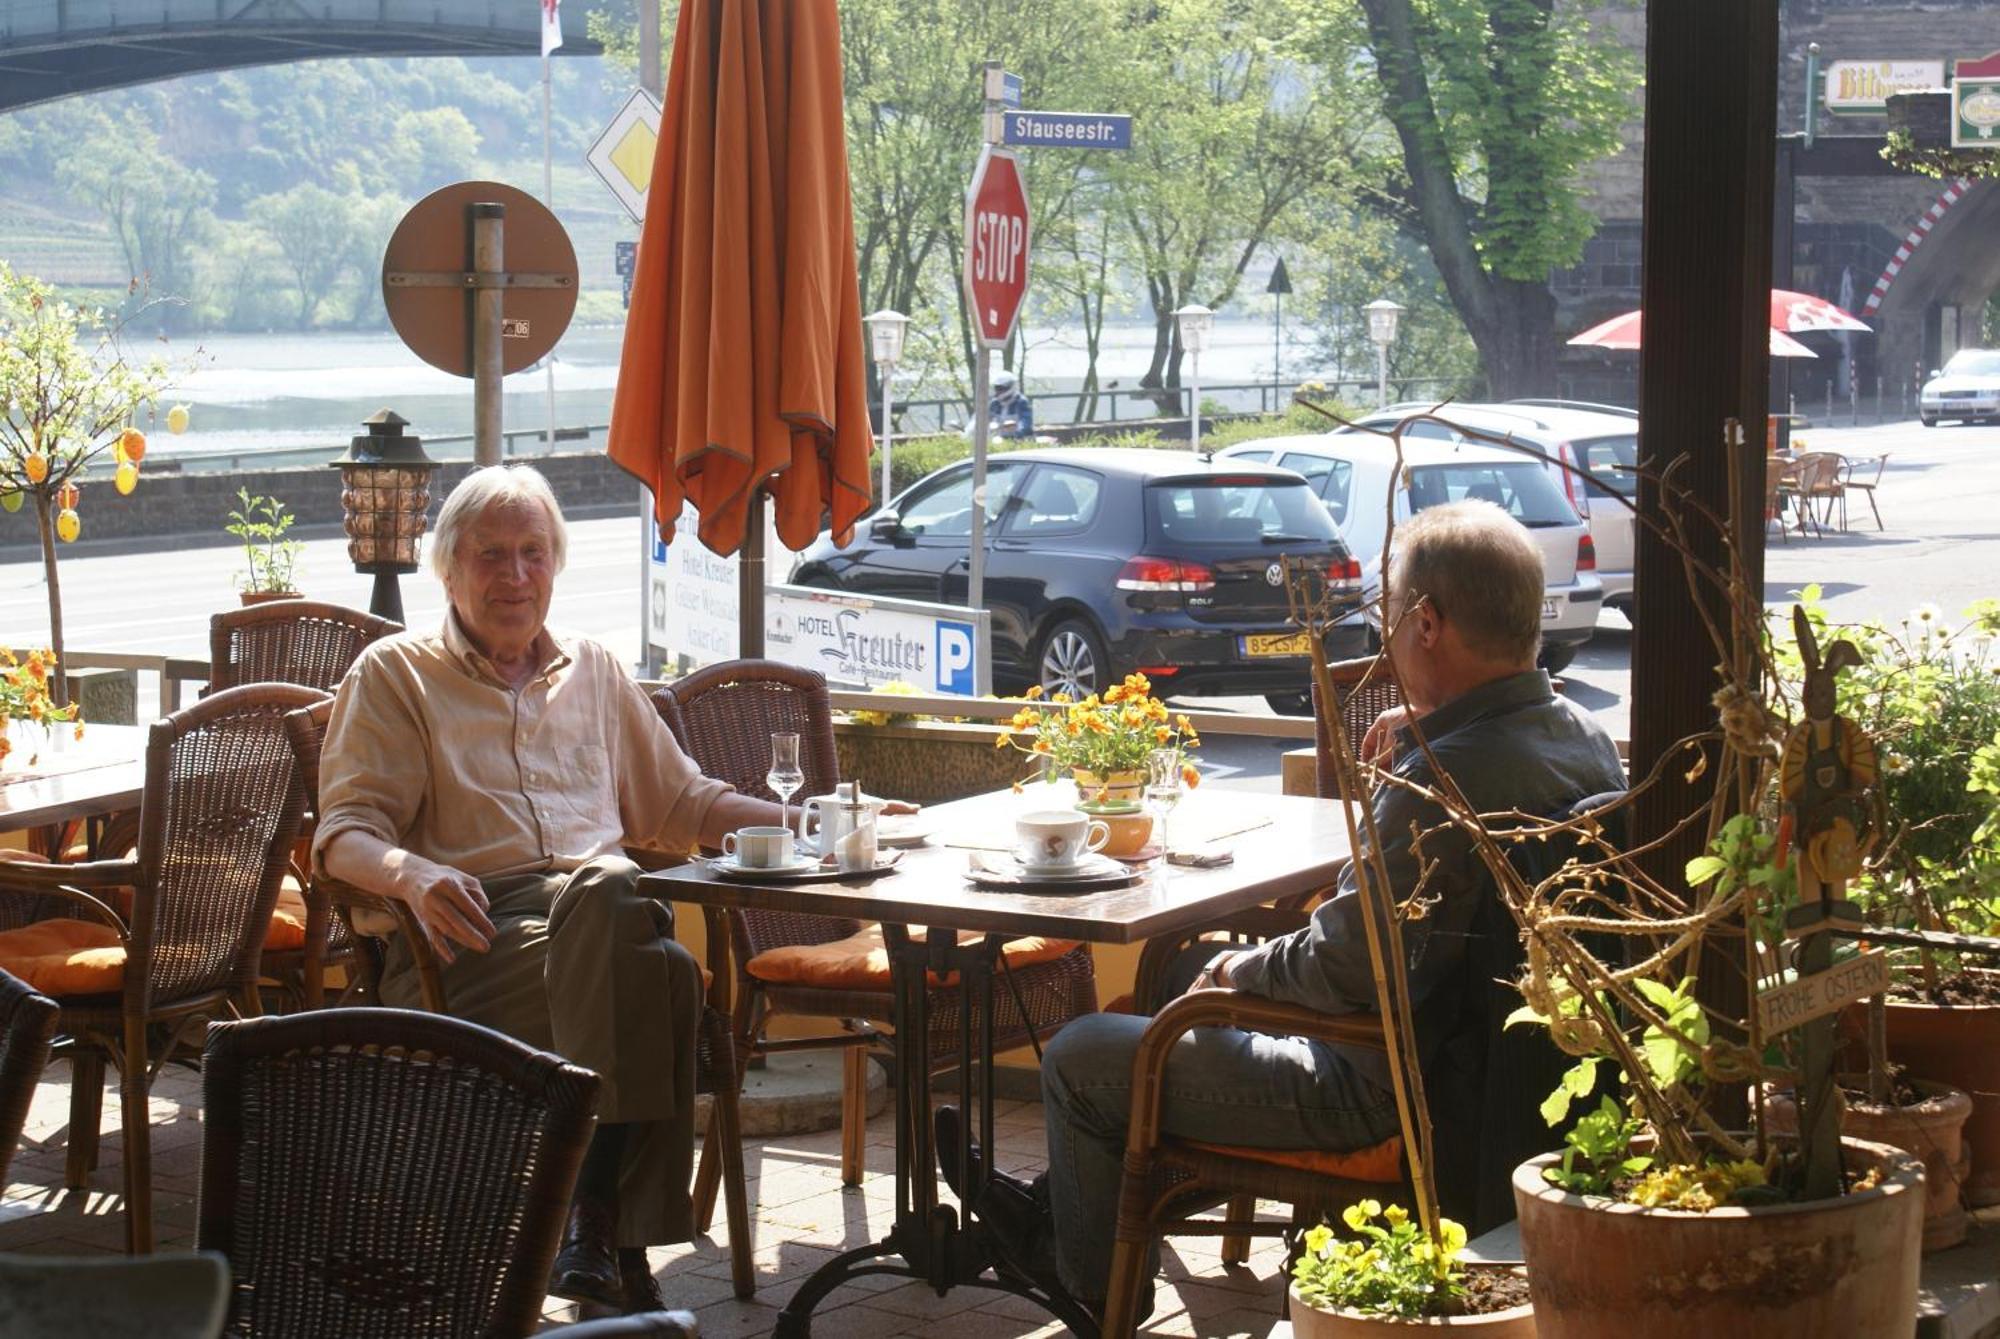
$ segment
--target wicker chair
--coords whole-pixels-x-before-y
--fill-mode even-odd
[[[733,1285],[737,1297],[749,1299],[756,1289],[739,1113],[741,1069],[735,1058],[727,997],[725,946],[718,941],[710,944],[709,992],[696,1033],[696,1089],[711,1097],[711,1119],[703,1150],[704,1169],[715,1158],[715,1173],[724,1192]],[[373,999],[379,977],[383,936],[400,932],[411,946],[424,1008],[439,1015],[448,1012],[441,970],[427,937],[405,903],[372,894],[344,882],[314,877],[308,887],[309,944],[320,942],[309,932],[317,917],[338,916],[362,949],[357,960],[368,968],[361,992]],[[307,786],[317,795],[323,738],[331,704],[321,703],[289,714],[285,724]],[[701,1213],[704,1230],[712,1223],[714,1183]],[[307,979],[310,988],[313,968],[309,961]]]
[[[888,989],[821,988],[809,984],[767,984],[752,971],[753,960],[771,949],[842,941],[863,929],[859,920],[734,909],[726,915],[736,971],[735,1040],[739,1067],[756,1055],[803,1049],[845,1048],[842,1178],[847,1185],[860,1185],[864,1164],[867,1047],[884,1044],[873,1024],[891,1021],[892,996]],[[806,795],[831,793],[840,776],[825,678],[816,672],[770,661],[742,660],[707,667],[653,693],[653,701],[681,745],[705,775],[728,782],[741,792],[776,800],[765,783],[772,732],[799,733]],[[1094,969],[1088,946],[1079,945],[1057,958],[1007,970],[994,1021],[997,1050],[1025,1044],[1096,1008]],[[956,1062],[960,1009],[956,989],[937,989],[930,992],[930,1055],[939,1069]],[[836,1034],[774,1040],[764,1036],[770,1019],[782,1014],[840,1019],[844,1031]],[[697,1211],[707,1214],[713,1201],[714,1172],[705,1155],[697,1191]]]
[[[578,1166],[595,1126],[598,1076],[479,1025],[412,1011],[354,1007],[210,1027],[204,1061],[204,1110],[198,1245],[227,1256],[233,1279],[226,1334],[239,1337],[313,1335],[392,1339],[408,1336],[522,1336],[537,1326]]]
[[[379,639],[402,630],[402,625],[366,612],[314,600],[286,599],[217,613],[210,618],[210,692],[251,682],[285,682],[333,692],[365,647]]]
[[[10,974],[0,970],[0,1185],[5,1185],[8,1168],[26,1122],[35,1089],[46,1065],[58,1022],[60,1006]]]
[[[1359,1198],[1407,1187],[1400,1136],[1352,1154],[1284,1153],[1207,1144],[1168,1136],[1161,1131],[1162,1078],[1177,1039],[1196,1027],[1225,1026],[1386,1051],[1381,1019],[1373,1014],[1334,1015],[1225,989],[1194,991],[1161,1006],[1143,1036],[1133,1062],[1133,1097],[1103,1335],[1108,1339],[1133,1333],[1148,1242],[1165,1234],[1224,1236],[1226,1261],[1241,1262],[1247,1236],[1295,1233]],[[1433,1168],[1443,1211],[1479,1234],[1514,1217],[1510,1175],[1519,1162],[1559,1145],[1563,1128],[1549,1129],[1538,1108],[1571,1062],[1536,1030],[1503,1026],[1520,999],[1512,985],[1524,956],[1519,931],[1498,898],[1488,896],[1469,929],[1461,1023],[1477,1026],[1485,1042],[1476,1066],[1427,1066],[1424,1078],[1433,1136]],[[1143,1006],[1159,1003],[1168,968],[1182,950],[1220,930],[1231,943],[1246,945],[1301,929],[1307,918],[1297,911],[1261,908],[1236,914],[1208,931],[1149,942],[1141,960],[1136,996]],[[1559,841],[1520,843],[1510,855],[1531,879],[1554,870],[1572,846]],[[1621,792],[1585,798],[1559,816],[1594,815],[1615,843],[1622,832]],[[1288,1203],[1294,1208],[1290,1222],[1258,1221],[1251,1216],[1258,1199]],[[1191,1216],[1226,1200],[1229,1209],[1222,1220]]]
[[[1805,519],[1810,519],[1816,536],[1823,536],[1826,526],[1835,520],[1835,507],[1840,507],[1840,528],[1845,530],[1845,494],[1841,478],[1844,460],[1838,454],[1829,452],[1807,452],[1796,457],[1797,482],[1795,495],[1802,512],[1802,527]]]
[[[61,1005],[60,1028],[72,1038],[71,1115],[65,1185],[80,1190],[94,1166],[106,1059],[120,1070],[128,1247],[135,1254],[152,1250],[150,1139],[147,1099],[151,1078],[191,1020],[234,1007],[255,1014],[261,949],[300,822],[303,788],[282,721],[285,713],[323,697],[316,689],[258,683],[216,693],[152,726],[148,744],[137,857],[70,865],[0,864],[0,890],[66,901],[72,916],[0,934],[0,965],[40,986]],[[128,914],[113,908],[127,888],[132,890]],[[157,1024],[168,1028],[164,1045],[148,1035]]]
[[[250,682],[291,682],[333,693],[362,651],[372,642],[402,630],[402,625],[367,612],[324,602],[284,599],[213,614],[210,623],[210,692]],[[351,978],[364,968],[357,959],[361,949],[342,921],[323,914],[315,918],[308,899],[308,936],[300,948],[266,949],[264,971],[305,1008],[319,1007],[324,1001],[325,968],[332,963],[342,966]],[[303,896],[308,882],[302,858],[295,862],[292,877]],[[309,841],[311,828],[309,813],[301,845]],[[317,793],[308,789],[308,808]]]
[[[1367,729],[1385,711],[1403,704],[1398,685],[1377,656],[1334,662],[1327,667],[1336,695],[1336,708],[1357,758]],[[1320,798],[1342,798],[1338,774],[1333,764],[1334,736],[1328,715],[1321,708],[1317,675],[1312,682],[1316,751],[1316,791]]]

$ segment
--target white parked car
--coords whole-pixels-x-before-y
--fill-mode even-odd
[[[1967,423],[2000,420],[2000,350],[1966,349],[1954,354],[1941,371],[1934,371],[1921,389],[1919,403],[1920,421],[1924,427],[1934,427],[1941,418],[1959,419]]]
[[[1605,592],[1598,576],[1592,534],[1557,482],[1558,473],[1505,447],[1466,443],[1421,423],[1403,439],[1404,480],[1395,487],[1394,514],[1399,522],[1430,506],[1474,497],[1495,502],[1530,530],[1543,551],[1546,587],[1542,623],[1542,666],[1554,673],[1566,667],[1593,633]],[[1380,567],[1395,457],[1392,446],[1374,434],[1343,430],[1328,434],[1259,440],[1224,449],[1217,456],[1269,462],[1304,475],[1328,509],[1362,568],[1363,591],[1370,617],[1380,593]]]

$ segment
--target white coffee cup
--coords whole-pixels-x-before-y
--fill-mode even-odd
[[[794,862],[794,833],[786,826],[752,826],[725,834],[722,840],[722,849],[725,856],[733,857],[743,868],[756,869],[784,868]]]
[[[1057,870],[1075,866],[1086,855],[1100,850],[1109,839],[1109,825],[1075,810],[1050,810],[1027,813],[1016,819],[1015,859],[1024,867],[1039,870]]]

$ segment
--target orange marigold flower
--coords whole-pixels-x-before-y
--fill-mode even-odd
[[[1112,685],[1105,693],[1103,699],[1106,704],[1116,704],[1125,694],[1125,689],[1123,685]]]
[[[1053,704],[1066,705],[1070,704],[1073,700],[1066,692],[1058,692],[1053,694],[1050,700]]]
[[[1128,692],[1141,695],[1149,693],[1151,685],[1149,679],[1142,673],[1136,671],[1126,677],[1124,685]]]
[[[1008,746],[1011,742],[1011,735],[1007,732],[1003,731],[996,739],[995,744],[995,748],[1003,748]]]
[[[1173,733],[1167,726],[1154,726],[1153,735],[1156,744],[1164,745],[1170,741]]]
[[[1038,684],[1032,684],[1026,690],[1022,696],[1026,699],[1032,701],[1040,698],[1044,691],[1042,685]]]
[[[83,740],[85,728],[83,721],[79,720],[75,724],[73,730],[73,738],[78,741]]]
[[[1196,768],[1188,764],[1183,764],[1182,771],[1183,783],[1190,788],[1196,788],[1200,783],[1200,777]]]
[[[1032,746],[1032,751],[1041,754],[1045,754],[1051,751],[1051,745],[1047,740],[1038,738]]]
[[[1018,795],[1023,793],[1023,782],[1016,780],[1011,787],[1013,793]]]

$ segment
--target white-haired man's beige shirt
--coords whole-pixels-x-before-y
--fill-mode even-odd
[[[628,845],[671,851],[691,849],[710,805],[730,787],[703,775],[681,750],[645,695],[608,650],[588,639],[542,633],[537,642],[544,667],[518,691],[503,680],[448,613],[438,634],[405,633],[370,645],[342,683],[324,742],[314,863],[324,873],[324,852],[344,832],[356,829],[482,880],[514,874],[567,871]]]

